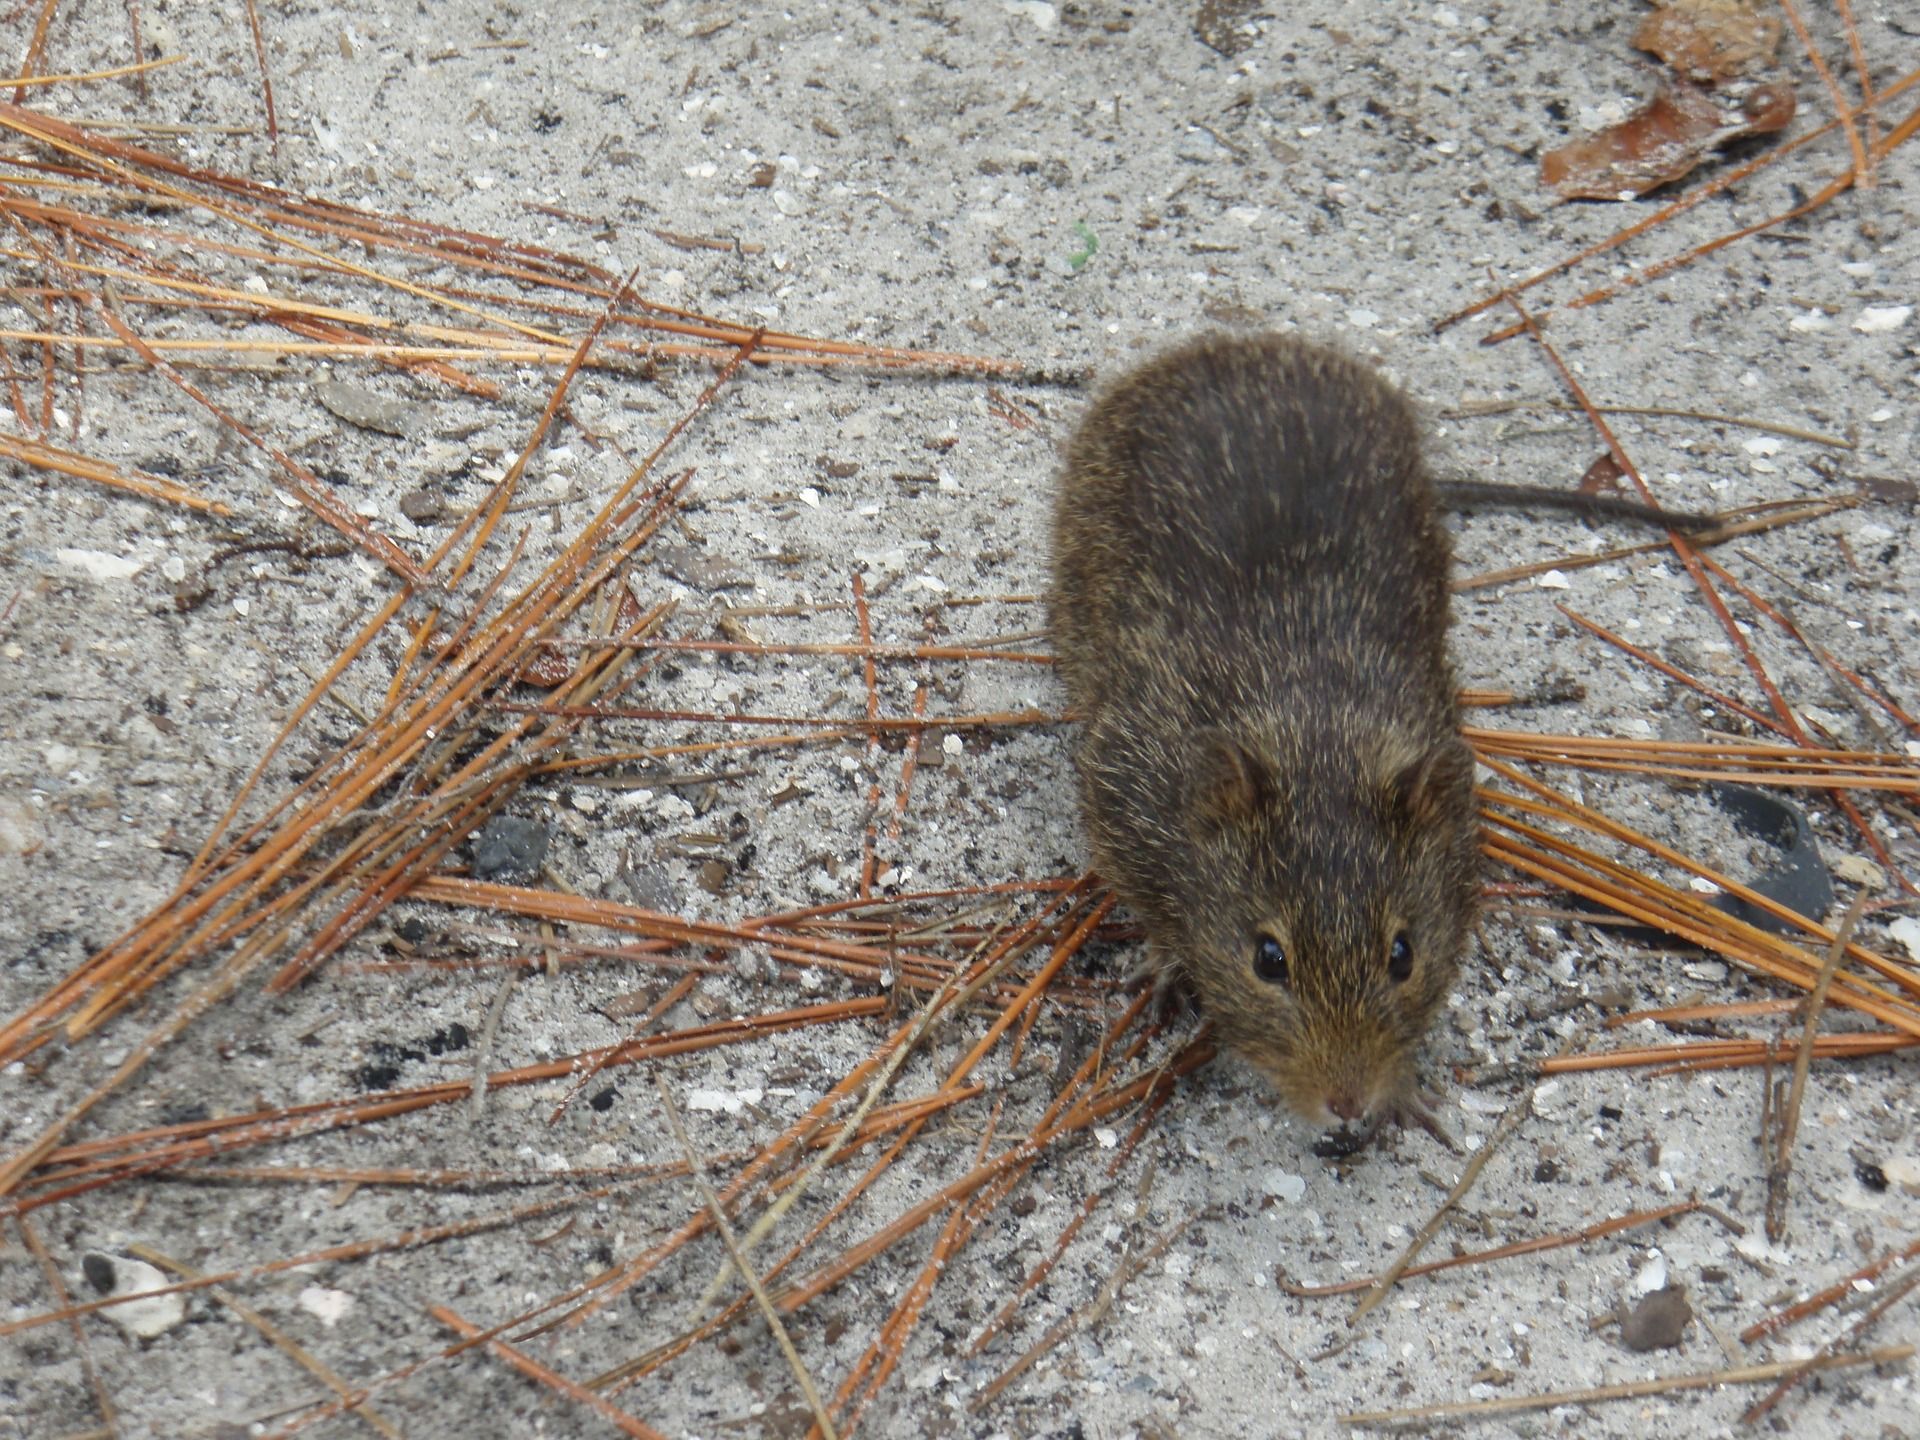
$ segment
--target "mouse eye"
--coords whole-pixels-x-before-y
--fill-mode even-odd
[[[1414,964],[1413,948],[1407,932],[1403,930],[1395,935],[1390,948],[1388,970],[1389,978],[1398,984],[1411,978]]]
[[[1280,942],[1271,936],[1260,936],[1256,943],[1253,961],[1253,970],[1257,978],[1268,983],[1285,984],[1288,979],[1288,968],[1285,952]]]

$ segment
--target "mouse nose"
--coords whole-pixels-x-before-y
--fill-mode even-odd
[[[1344,1122],[1352,1123],[1360,1120],[1364,1112],[1364,1108],[1352,1091],[1342,1090],[1330,1094],[1327,1100],[1327,1106],[1331,1113]]]

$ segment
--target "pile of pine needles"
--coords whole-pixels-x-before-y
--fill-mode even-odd
[[[540,1199],[207,1275],[156,1252],[146,1257],[256,1326],[320,1379],[331,1396],[284,1421],[284,1435],[351,1408],[388,1434],[379,1396],[425,1369],[479,1348],[632,1435],[652,1435],[641,1385],[756,1315],[775,1332],[824,1435],[848,1434],[897,1370],[953,1261],[1041,1161],[1109,1126],[1099,1179],[1012,1297],[968,1342],[981,1354],[1116,1193],[1125,1167],[1190,1072],[1212,1056],[1204,1029],[1163,1034],[1146,1001],[1074,967],[1090,936],[1111,933],[1109,902],[1087,876],[880,895],[875,841],[900,835],[926,733],[1058,723],[1058,715],[930,715],[924,680],[910,716],[881,714],[879,667],[1048,663],[1003,641],[945,647],[877,640],[860,576],[851,576],[852,639],[791,646],[676,634],[671,602],[647,602],[650,544],[672,517],[689,475],[668,457],[747,365],[855,366],[899,375],[1016,373],[1011,363],[777,333],[650,302],[624,278],[561,252],[330,202],[182,162],[17,104],[0,104],[0,193],[13,305],[41,322],[0,330],[10,432],[0,453],[59,482],[98,484],[207,518],[243,514],[251,504],[74,450],[88,378],[133,366],[259,453],[284,493],[391,574],[391,591],[319,679],[161,904],[0,1028],[0,1063],[39,1068],[112,1030],[126,1053],[0,1168],[4,1211],[42,1262],[55,1303],[0,1334],[72,1322],[129,1297],[72,1301],[36,1229],[36,1211],[130,1182],[534,1189]],[[1784,998],[1701,1003],[1616,1017],[1714,1037],[1553,1056],[1533,1073],[1602,1066],[1676,1069],[1797,1064],[1794,1111],[1810,1064],[1904,1050],[1920,1040],[1920,973],[1855,937],[1863,918],[1915,894],[1876,826],[1912,827],[1920,764],[1897,748],[1849,750],[1809,733],[1746,637],[1754,625],[1803,647],[1889,734],[1920,735],[1914,717],[1716,561],[1707,547],[1761,527],[1816,518],[1831,501],[1701,539],[1666,542],[1731,640],[1760,699],[1739,700],[1570,613],[1591,634],[1716,704],[1740,731],[1679,744],[1476,728],[1487,854],[1502,873],[1722,957]],[[93,1112],[246,985],[280,991],[343,967],[434,962],[341,959],[402,900],[481,933],[519,938],[508,964],[626,966],[664,979],[620,1042],[448,1082],[255,1109],[112,1134],[86,1133]],[[876,748],[883,733],[906,739],[894,795],[873,788],[853,894],[842,901],[720,925],[542,886],[484,883],[456,863],[465,840],[530,788],[674,757],[730,757],[823,744]],[[517,460],[430,554],[414,553],[352,511],[284,446],[218,401],[215,381],[299,358],[390,369],[486,402],[509,367],[550,370],[551,393]],[[230,1288],[317,1261],[350,1261],[573,1214],[604,1200],[673,1182],[688,1195],[683,1219],[582,1283],[483,1324],[436,1306],[448,1343],[373,1379],[351,1384],[276,1331]],[[554,1119],[596,1078],[632,1066],[654,1074],[683,1153],[669,1162],[566,1172],[262,1164],[273,1148],[512,1087],[569,1082]],[[1677,786],[1733,782],[1825,798],[1880,867],[1885,887],[1836,926],[1800,914],[1572,797],[1552,772],[1602,773]],[[707,367],[695,401],[552,556],[535,564],[504,524],[530,457],[571,414],[567,392],[583,368],[642,381],[660,364]],[[661,1061],[818,1028],[873,1040],[796,1120],[741,1152],[700,1154],[683,1129]],[[768,668],[821,652],[857,660],[866,685],[863,713],[756,716],[640,708],[632,697],[666,653],[704,646]],[[718,1271],[691,1324],[598,1376],[567,1377],[527,1351],[533,1336],[581,1323],[697,1245]],[[818,1299],[917,1237],[920,1264],[838,1384],[818,1390],[791,1333]],[[260,793],[273,761],[350,673],[364,678],[391,636],[402,653],[356,733],[279,795]],[[841,996],[660,1030],[700,985],[744,951],[765,955],[797,987],[834,982]],[[1099,1035],[1080,1063],[1054,1072],[1036,1116],[1007,1131],[985,1065],[1022,1074],[1035,1028],[1064,1014],[1092,1018]],[[876,1223],[860,1198],[938,1120],[978,1135],[973,1161],[936,1191]],[[1173,1243],[1170,1233],[1117,1267],[1098,1301],[1054,1327],[981,1392],[987,1404]],[[1912,1287],[1919,1240],[1755,1326],[1751,1338],[1802,1320],[1890,1269]],[[1442,1263],[1480,1263],[1603,1238],[1683,1212],[1681,1205]],[[1912,135],[1919,112],[1855,148],[1856,168],[1792,214],[1829,202]],[[960,1059],[917,1095],[895,1093],[940,1035],[965,1037]],[[1794,144],[1854,126],[1914,81],[1911,75]],[[1446,322],[1501,303],[1611,246],[1574,256]],[[1750,925],[1710,902],[1712,892],[1746,899],[1778,924]],[[1626,477],[1634,462],[1562,368]],[[773,1235],[806,1195],[822,1203],[800,1234]],[[218,278],[230,263],[257,277],[239,286]],[[1663,212],[1697,203],[1737,171]],[[1637,272],[1640,284],[1691,256]]]

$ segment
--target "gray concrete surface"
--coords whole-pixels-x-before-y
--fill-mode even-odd
[[[1014,358],[1062,375],[1102,370],[1209,325],[1295,328],[1373,357],[1431,408],[1442,463],[1486,478],[1570,485],[1601,449],[1582,420],[1542,411],[1446,421],[1449,406],[1562,393],[1537,348],[1478,345],[1484,321],[1432,336],[1437,315],[1614,230],[1628,209],[1552,206],[1535,181],[1536,154],[1643,94],[1650,76],[1625,43],[1639,6],[1289,4],[1247,9],[1237,54],[1201,42],[1192,4],[519,5],[453,0],[411,7],[262,6],[283,141],[270,155],[240,7],[144,5],[148,39],[193,59],[150,80],[36,101],[61,112],[256,128],[177,142],[198,163],[630,267],[651,298],[802,332]],[[966,1344],[1104,1175],[1097,1139],[1053,1153],[949,1269],[862,1434],[1204,1436],[1331,1435],[1341,1411],[1573,1388],[1805,1354],[1840,1322],[1746,1350],[1731,1338],[1778,1298],[1826,1283],[1920,1229],[1911,1059],[1816,1066],[1802,1126],[1788,1244],[1774,1250],[1706,1218],[1407,1285],[1349,1338],[1345,1301],[1285,1297],[1275,1275],[1338,1281],[1391,1260],[1462,1163],[1417,1133],[1336,1165],[1246,1070],[1224,1061],[1187,1080],[1013,1334],[973,1361]],[[0,477],[0,806],[45,844],[0,861],[0,1008],[10,1014],[160,899],[290,709],[391,582],[359,557],[221,559],[222,527],[11,467]],[[1001,388],[961,379],[770,369],[746,376],[676,452],[698,471],[687,523],[761,603],[835,606],[763,626],[766,639],[845,641],[850,576],[864,573],[880,637],[909,641],[944,595],[1031,594],[1042,584],[1053,451],[1084,400],[1072,384]],[[1694,509],[1849,491],[1863,477],[1915,478],[1917,322],[1861,331],[1863,311],[1913,302],[1920,244],[1909,151],[1869,190],[1596,309],[1554,316],[1550,336],[1597,400],[1764,418],[1857,438],[1847,454],[1716,422],[1620,416],[1620,435],[1665,502]],[[727,920],[850,894],[869,784],[894,785],[899,757],[847,744],[764,757],[690,807],[672,790],[636,802],[561,784],[515,804],[553,827],[552,872],[579,892],[632,898],[631,872],[663,908]],[[1757,1075],[1576,1074],[1548,1086],[1436,1243],[1440,1252],[1571,1229],[1697,1193],[1755,1232],[1764,1202]],[[238,1293],[356,1384],[438,1349],[432,1303],[491,1324],[638,1251],[698,1203],[671,1185],[553,1220],[247,1284]],[[478,1033],[501,986],[498,971],[371,972],[343,963],[284,1000],[249,989],[200,1023],[79,1134],[350,1093],[362,1068],[458,1023]],[[1493,716],[1492,724],[1606,734],[1687,733],[1699,706],[1566,623],[1562,601],[1753,699],[1739,661],[1675,562],[1655,556],[1472,593],[1457,611],[1464,681],[1530,693],[1571,677],[1585,696]],[[364,369],[291,362],[214,382],[232,410],[341,480],[340,493],[420,553],[444,532],[405,520],[397,500],[426,479],[467,503],[526,437],[553,377],[504,367],[498,405]],[[84,1252],[142,1243],[212,1270],[486,1212],[529,1193],[194,1182],[175,1176],[38,1210],[34,1223],[73,1288]],[[1434,1071],[1548,1054],[1622,991],[1633,1005],[1778,993],[1714,962],[1496,908],[1433,1050]],[[902,836],[881,854],[913,888],[1072,874],[1082,865],[1062,729],[973,738],[919,776]],[[1745,542],[1721,558],[1850,664],[1915,703],[1916,518],[1891,502]],[[545,1121],[557,1088],[497,1094],[479,1122],[453,1109],[235,1156],[248,1164],[585,1168],[676,1154],[648,1074],[625,1071],[609,1107]],[[128,1435],[239,1436],[324,1392],[223,1307],[200,1295],[154,1340],[87,1320],[87,1343]],[[294,529],[260,462],[154,378],[90,377],[76,449],[204,478],[256,529]],[[619,1397],[672,1437],[803,1434],[805,1409],[769,1334],[755,1321]],[[764,1139],[869,1050],[878,1033],[850,1025],[664,1065],[678,1093],[761,1091],[758,1110],[693,1112],[697,1141],[712,1151]],[[604,1422],[471,1354],[382,1392],[380,1411],[407,1436],[603,1433]],[[851,661],[693,660],[646,692],[658,705],[858,713],[862,681]],[[578,1379],[620,1363],[690,1324],[718,1251],[697,1247],[588,1328],[527,1342],[535,1357]],[[589,965],[522,982],[506,1001],[495,1055],[516,1064],[616,1039],[600,1007],[652,977]],[[58,1326],[0,1340],[0,1434],[62,1436],[99,1424],[72,1334]],[[837,1386],[928,1252],[924,1233],[801,1315],[795,1340],[822,1387]],[[1484,1435],[1729,1433],[1752,1393],[1702,1392],[1469,1423]],[[0,1080],[0,1151],[12,1152],[120,1057],[156,1009]],[[1858,1372],[1826,1380],[1782,1410],[1792,1434],[1873,1437],[1912,1433],[1910,1376]],[[1624,257],[1663,256],[1794,203],[1844,163],[1831,143],[1692,211]],[[1044,669],[884,666],[882,705],[901,715],[924,676],[937,714],[1061,704]],[[971,1161],[984,1107],[931,1129],[831,1234],[842,1245],[886,1222]],[[593,373],[573,393],[581,418],[639,451],[687,406],[704,377],[670,367],[655,381]],[[1570,778],[1583,796],[1694,855],[1729,853],[1725,817],[1652,781]],[[1093,1301],[1123,1252],[1204,1210],[1161,1260],[980,1415],[969,1400],[1050,1325]],[[1475,573],[1620,538],[1570,520],[1481,515],[1459,522],[1460,566]],[[1033,1122],[1086,1022],[1050,1013],[1020,1067],[988,1066],[1004,1135]],[[1665,1276],[1688,1287],[1698,1314],[1679,1351],[1633,1355],[1599,1318]],[[563,427],[530,476],[565,531],[624,470]],[[1753,638],[1787,694],[1846,745],[1872,741],[1806,657],[1760,627]],[[57,71],[124,62],[124,12],[61,6],[49,54]],[[349,379],[422,408],[409,439],[351,429],[314,402],[322,378]],[[850,991],[744,968],[702,987],[704,1013],[748,1012]],[[670,842],[739,814],[756,853],[718,897]],[[1855,7],[1881,85],[1913,66],[1916,27],[1893,5]],[[1528,1089],[1442,1085],[1448,1124],[1476,1146]],[[1,1319],[53,1303],[12,1226],[0,1228]],[[1032,605],[939,611],[959,640],[1038,627]],[[273,792],[354,725],[335,709],[270,772]],[[900,1076],[898,1094],[922,1094],[984,1022],[970,1022]],[[1829,861],[1861,850],[1858,837],[1817,797],[1813,817]],[[405,1060],[402,1084],[466,1075],[470,1052]],[[673,248],[654,230],[748,241],[751,254]],[[1825,96],[1788,42],[1807,127]],[[1806,7],[1830,58],[1845,52],[1829,7]],[[178,613],[173,576],[205,579],[209,602]],[[0,54],[22,52],[29,13],[0,18]],[[98,577],[77,550],[138,562],[133,575]],[[1880,832],[1911,868],[1920,855],[1908,821]],[[1876,1332],[1884,1344],[1915,1338],[1911,1302]],[[651,570],[646,597],[712,598]],[[385,927],[341,961],[380,960]]]

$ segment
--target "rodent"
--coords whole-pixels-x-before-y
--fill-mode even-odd
[[[1690,536],[1727,523],[1726,515],[1676,510],[1640,502],[1623,496],[1554,489],[1549,487],[1442,478],[1433,482],[1437,503],[1447,510],[1490,508],[1514,510],[1542,507],[1575,512],[1589,519],[1627,519],[1658,525]]]
[[[1336,351],[1273,334],[1193,340],[1125,374],[1098,396],[1067,446],[1054,512],[1049,618],[1060,670],[1082,725],[1075,755],[1083,812],[1096,869],[1146,926],[1152,968],[1187,983],[1225,1045],[1255,1065],[1304,1117],[1327,1126],[1431,1118],[1421,1100],[1415,1063],[1422,1040],[1453,986],[1476,914],[1480,872],[1473,758],[1461,735],[1448,638],[1450,551],[1411,404],[1367,366]]]

